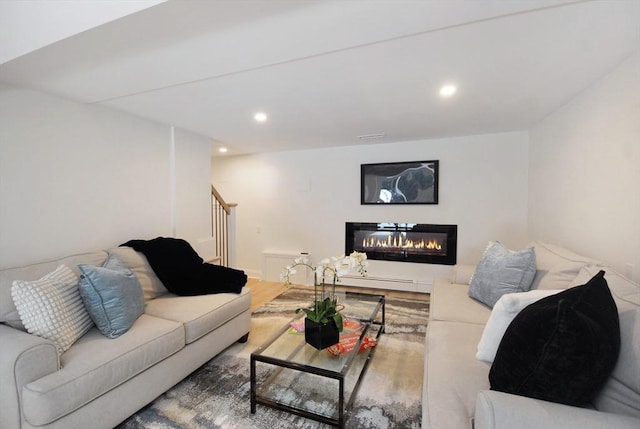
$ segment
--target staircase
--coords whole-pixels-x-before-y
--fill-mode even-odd
[[[235,209],[238,204],[232,203],[227,203],[213,185],[211,185],[212,222],[211,220],[212,235],[215,241],[216,257],[208,261],[214,263],[229,267],[235,267],[236,247],[236,239],[235,234],[236,228]]]

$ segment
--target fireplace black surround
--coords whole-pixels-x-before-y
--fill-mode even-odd
[[[379,260],[449,265],[455,265],[457,260],[457,225],[446,225],[399,223],[362,223],[346,222],[345,227],[345,254],[349,254],[354,251],[365,252],[370,260]]]

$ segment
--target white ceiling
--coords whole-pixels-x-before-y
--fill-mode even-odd
[[[528,129],[617,66],[640,47],[640,0],[569,1],[565,0],[324,0],[320,1],[222,0],[202,1],[178,0],[161,3],[60,40],[0,65],[0,80],[93,104],[107,106],[189,130],[214,139],[214,147],[227,146],[231,154],[402,141]],[[458,92],[452,99],[443,99],[437,94],[440,86],[451,81],[458,86]],[[267,112],[268,122],[259,125],[252,118],[255,111]],[[385,133],[382,139],[359,140],[358,135]]]

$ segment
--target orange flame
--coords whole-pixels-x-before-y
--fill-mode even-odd
[[[382,240],[371,237],[364,237],[362,244],[363,248],[381,248],[404,249],[423,249],[440,251],[442,248],[441,244],[436,240],[421,240],[415,241],[402,236],[403,235],[388,235],[386,240]]]

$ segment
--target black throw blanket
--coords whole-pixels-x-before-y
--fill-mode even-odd
[[[151,240],[132,240],[120,245],[130,247],[144,254],[153,270],[160,280],[169,291],[177,295],[188,296],[231,292],[239,293],[247,281],[247,275],[242,271],[222,266],[205,263],[187,241],[179,239],[159,237]]]

